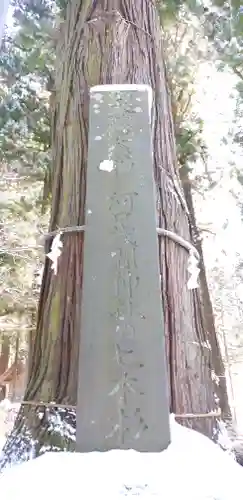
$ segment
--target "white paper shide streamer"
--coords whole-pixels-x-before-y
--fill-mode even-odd
[[[188,264],[188,265],[187,269],[190,275],[187,284],[188,289],[191,290],[195,289],[199,287],[198,279],[200,271],[199,266],[199,260],[195,254],[195,253],[192,248],[189,253]]]
[[[55,276],[57,273],[57,269],[58,259],[60,256],[62,252],[63,244],[61,240],[61,236],[62,234],[60,231],[54,238],[52,242],[51,248],[51,252],[48,253],[47,256],[52,262],[51,268],[54,272]]]

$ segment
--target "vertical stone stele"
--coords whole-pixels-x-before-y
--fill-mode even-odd
[[[157,234],[150,117],[152,102],[152,90],[144,85],[111,85],[91,88],[90,97],[90,115],[86,207],[86,227],[84,241],[84,266],[81,323],[77,415],[77,452],[104,451],[115,449],[133,449],[143,452],[160,452],[170,444],[168,393],[168,384],[166,370],[164,335]]]

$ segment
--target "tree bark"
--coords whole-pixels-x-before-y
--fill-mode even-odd
[[[135,83],[152,85],[154,93],[154,104],[152,116],[152,125],[154,160],[154,173],[157,190],[158,225],[176,233],[190,242],[191,234],[187,208],[180,185],[175,155],[174,135],[161,38],[161,31],[155,5],[151,0],[101,0],[91,1],[71,0],[67,7],[66,18],[61,28],[59,49],[57,57],[56,92],[56,105],[53,118],[53,193],[50,232],[58,227],[84,225],[89,105],[89,90],[92,85]],[[78,355],[80,328],[80,310],[82,281],[83,233],[70,233],[63,235],[64,246],[59,262],[57,276],[52,273],[50,260],[46,260],[40,299],[36,334],[33,340],[32,356],[30,360],[30,374],[25,396],[25,400],[48,401],[76,405]],[[160,251],[161,286],[163,298],[167,357],[170,380],[170,410],[176,413],[198,413],[211,411],[215,405],[209,352],[207,348],[199,292],[187,290],[187,276],[188,252],[167,238],[160,238],[159,246]],[[40,453],[42,444],[49,443],[53,446],[52,435],[48,430],[47,412],[42,411],[39,418],[31,407],[24,406],[19,414],[14,431],[5,448],[4,466],[7,460],[11,461],[11,450],[16,451],[18,442],[18,454],[24,453],[19,444],[19,435],[27,425],[33,439],[38,441],[36,452]],[[181,421],[211,436],[215,421],[210,418]],[[51,248],[48,240],[46,250]]]

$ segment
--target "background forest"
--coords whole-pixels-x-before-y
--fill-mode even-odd
[[[243,335],[242,330],[243,308],[243,172],[242,168],[243,144],[243,8],[237,0],[229,4],[220,0],[210,3],[184,2],[170,0],[162,2],[157,1],[161,24],[161,35],[164,46],[167,81],[171,97],[179,174],[193,224],[196,246],[204,258],[200,284],[205,310],[206,330],[216,332],[216,343],[210,346],[214,359],[215,377],[219,390],[220,407],[227,418],[229,414],[223,379],[224,366],[226,371],[228,392],[233,421],[239,434],[243,434],[243,406],[242,393],[243,371]],[[6,401],[20,402],[24,396],[27,360],[37,325],[37,310],[45,259],[45,235],[48,231],[52,198],[52,132],[55,122],[52,103],[55,99],[55,73],[57,46],[61,30],[63,13],[66,7],[65,0],[13,0],[0,55],[0,316],[0,385],[2,389],[0,396],[0,439],[13,423],[6,424]],[[219,353],[217,341],[220,345],[223,363]]]

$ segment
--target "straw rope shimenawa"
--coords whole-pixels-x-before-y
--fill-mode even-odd
[[[20,404],[22,405],[29,406],[42,407],[40,406],[47,408],[59,408],[72,410],[76,411],[76,405],[61,404],[59,403],[49,402],[27,401],[23,400]],[[206,413],[201,413],[197,414],[191,413],[178,414],[174,414],[175,418],[189,419],[200,418],[217,418],[221,416],[221,411],[219,408],[219,410]]]
[[[163,236],[167,237],[177,243],[188,251],[193,252],[197,259],[200,260],[200,257],[198,252],[195,247],[191,243],[187,241],[182,237],[173,232],[163,228],[157,228],[157,232],[158,236]],[[59,234],[63,234],[75,232],[81,232],[85,231],[85,226],[83,225],[81,226],[77,226],[60,228],[44,235],[44,240],[57,236]]]

